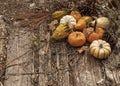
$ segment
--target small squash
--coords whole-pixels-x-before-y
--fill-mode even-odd
[[[93,21],[91,23],[92,26],[95,26],[95,21],[97,22],[96,27],[104,28],[105,29],[109,27],[110,25],[110,20],[106,17],[99,17],[99,18]]]
[[[110,44],[103,40],[96,40],[92,42],[90,46],[90,53],[96,58],[103,59],[107,58],[110,54],[111,53],[111,49]]]
[[[97,32],[93,32],[87,37],[87,41],[91,43],[92,41],[100,39],[99,34],[95,33]]]
[[[77,22],[81,17],[81,14],[77,11],[73,11],[69,14],[72,16],[76,19]]]
[[[104,34],[104,30],[101,28],[96,28],[96,30],[90,33],[87,37],[87,41],[91,43],[91,42],[95,40],[102,39],[102,38]]]
[[[87,26],[86,22],[82,19],[79,19],[76,25],[75,26],[75,30],[81,30],[81,32],[84,28],[88,27]]]
[[[66,38],[67,38],[71,31],[72,30],[68,28],[70,27],[66,26],[68,25],[60,24],[53,33],[52,38],[54,38],[56,40],[60,40]]]
[[[72,29],[74,28],[76,24],[76,20],[73,16],[69,15],[65,15],[67,16],[63,16],[60,21],[60,24],[63,24],[68,25],[69,28]]]
[[[86,41],[85,35],[81,32],[74,32],[70,33],[70,35],[68,37],[68,42],[70,45],[75,47],[82,46]]]
[[[76,30],[79,30],[84,31],[82,30],[88,26],[88,25],[92,20],[93,19],[89,16],[84,16],[80,18],[77,23],[75,27]]]
[[[52,13],[52,18],[56,19],[60,19],[61,18],[69,13],[69,11],[63,10],[59,10]]]
[[[104,29],[100,28],[97,28],[96,30],[96,34],[97,32],[99,34],[99,38],[102,39],[105,32]]]

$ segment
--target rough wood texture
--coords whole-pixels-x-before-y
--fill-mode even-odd
[[[7,46],[7,57],[5,78],[4,86],[120,86],[120,52],[119,54],[120,48],[120,38],[119,40],[108,59],[104,60],[99,60],[94,58],[90,55],[88,51],[80,55],[77,51],[76,53],[76,48],[74,48],[68,45],[66,41],[68,40],[59,41],[57,42],[51,38],[50,39],[51,33],[47,25],[49,21],[46,21],[36,28],[36,30],[30,31],[25,29],[31,29],[29,28],[24,28],[19,26],[15,26],[15,27],[11,26],[9,27],[13,27],[8,31],[10,31],[9,38]],[[42,5],[43,6],[44,5],[48,8],[46,9],[43,7],[39,9],[43,9],[44,9],[48,11],[52,9],[52,5],[46,3],[54,3],[52,2],[56,0],[32,0],[34,1],[26,0],[13,0],[11,3],[11,0],[8,0],[9,4],[5,7],[8,8],[10,3],[11,5],[12,12],[7,11],[12,16],[8,16],[6,12],[5,15],[9,17],[16,15],[15,14],[15,13],[27,10],[34,11],[37,7],[34,9],[29,8],[30,3],[36,3],[38,7]],[[119,24],[120,20],[120,18],[117,18],[119,19],[115,21]],[[110,17],[114,18],[117,16],[112,16]],[[100,5],[103,5],[102,1]],[[38,12],[40,10],[38,9],[37,9]],[[70,1],[74,1],[76,0],[72,0]],[[80,1],[82,0],[78,0],[78,2]],[[107,0],[103,0],[103,2],[105,1]],[[116,2],[120,3],[119,1]],[[109,14],[106,15],[110,16]],[[119,28],[120,30],[120,25]]]
[[[20,86],[32,86],[31,80],[32,82],[32,78],[30,74],[31,73],[35,72],[34,71],[34,67],[33,58],[34,58],[32,54],[32,50],[30,50],[30,46],[29,43],[30,45],[29,37],[30,33],[28,32],[20,31],[20,32],[13,34],[15,33],[11,33],[10,36],[8,45],[7,50],[7,59],[6,66],[7,66],[6,70],[6,74],[7,78],[5,82],[5,86],[17,86],[15,85]],[[26,75],[27,74],[29,75]]]
[[[6,57],[6,48],[7,38],[6,34],[7,36],[7,25],[5,21],[4,22],[4,18],[3,15],[0,15],[0,81],[1,81],[5,78],[1,75],[3,75],[5,71],[5,67],[4,66],[6,62],[5,63]]]

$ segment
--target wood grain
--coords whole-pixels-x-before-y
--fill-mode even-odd
[[[6,70],[5,75],[6,79],[4,83],[4,86],[120,86],[120,52],[119,54],[120,48],[120,39],[112,51],[111,55],[105,60],[99,60],[90,55],[89,51],[87,51],[81,54],[78,53],[76,48],[71,47],[67,42],[67,39],[58,42],[51,38],[51,32],[47,25],[50,20],[48,20],[43,23],[34,30],[29,31],[25,30],[26,28],[23,29],[16,27],[9,32],[10,33],[8,42],[7,47],[7,55]],[[50,1],[44,0],[38,0],[38,4],[42,5],[43,7],[43,3],[47,3],[49,2],[53,3],[54,0],[48,0]],[[34,35],[37,36],[37,41],[39,41],[37,45],[33,43],[32,39]],[[52,6],[48,4],[45,6],[51,8]],[[119,24],[120,20],[117,20]],[[77,0],[80,1],[82,0]],[[120,30],[120,25],[119,28]]]

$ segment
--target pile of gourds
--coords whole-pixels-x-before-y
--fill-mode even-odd
[[[90,52],[94,57],[98,58],[103,59],[107,58],[110,54],[111,52],[111,48],[110,44],[103,40],[102,39],[106,28],[108,28],[110,24],[110,20],[106,17],[87,16],[81,16],[80,12],[78,11],[73,11],[69,12],[64,10],[59,10],[61,11],[56,11],[52,13],[52,18],[54,19],[58,19],[60,23],[59,24],[56,28],[52,35],[52,38],[56,40],[60,40],[66,38],[67,38],[68,42],[71,46],[76,47],[82,46],[87,42],[91,43],[90,44]]]

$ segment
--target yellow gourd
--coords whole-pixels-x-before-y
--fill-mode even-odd
[[[61,18],[69,13],[69,11],[63,10],[58,10],[60,11],[56,11],[52,13],[52,18],[56,19],[60,19]]]
[[[69,33],[70,35],[71,29],[69,29],[67,25],[61,24],[60,24],[53,33],[52,38],[54,38],[56,40],[60,40],[65,38],[68,37]]]

